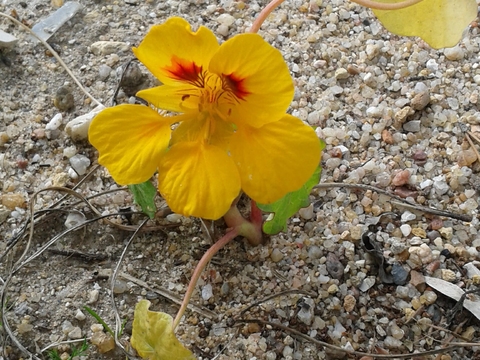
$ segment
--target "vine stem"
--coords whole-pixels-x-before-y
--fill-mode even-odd
[[[283,0],[272,0],[260,13],[259,15],[254,21],[249,31],[249,32],[253,33],[257,33],[259,30],[261,26],[270,13],[282,3],[285,1]]]
[[[187,308],[189,302],[199,278],[201,274],[207,265],[217,252],[220,250],[237,236],[239,235],[239,228],[235,227],[227,233],[207,250],[200,260],[195,269],[185,294],[180,308],[174,320],[173,325],[173,330],[175,330]]]
[[[424,0],[406,0],[401,2],[395,3],[381,3],[376,1],[368,0],[350,0],[353,2],[360,5],[371,9],[384,10],[397,10],[409,7],[414,5],[423,1]]]

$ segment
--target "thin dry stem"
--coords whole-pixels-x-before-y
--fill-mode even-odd
[[[477,157],[477,159],[480,163],[480,155],[475,146],[475,145],[472,140],[469,134],[471,133],[467,133],[466,136],[466,138],[469,143],[471,147],[475,153]]]
[[[408,207],[414,210],[432,214],[435,215],[447,217],[459,220],[466,222],[472,222],[472,216],[465,214],[458,214],[442,210],[435,209],[423,206],[417,204],[413,204],[398,196],[393,194],[386,190],[369,185],[363,184],[330,183],[323,183],[315,186],[314,185],[314,189],[339,188],[352,188],[356,189],[369,190],[383,194],[388,196],[398,201],[397,202],[391,201],[392,204],[400,206]]]
[[[307,295],[312,297],[314,298],[319,294],[316,294],[312,292],[307,291],[298,289],[292,289],[288,290],[282,291],[281,292],[273,294],[255,302],[249,305],[241,311],[239,315],[237,316],[241,317],[252,308],[272,299],[282,296],[292,294],[296,295],[297,294]]]
[[[309,336],[289,327],[279,323],[261,320],[259,319],[237,319],[236,323],[256,323],[264,325],[268,325],[274,328],[277,328],[294,335],[302,339],[313,343],[319,346],[332,349],[347,354],[359,356],[367,356],[380,359],[409,359],[413,356],[424,356],[442,353],[446,353],[460,347],[473,346],[479,346],[480,343],[468,343],[452,342],[450,346],[440,349],[431,350],[412,354],[390,354],[392,355],[366,353],[352,350],[348,350],[316,339]]]
[[[120,267],[126,255],[127,250],[142,228],[147,222],[149,218],[147,218],[138,226],[137,231],[133,233],[125,246],[123,251],[111,276],[110,293],[112,305],[114,311],[115,319],[115,324],[114,339],[117,346],[122,349],[126,356],[131,356],[128,352],[118,339],[118,337],[121,332],[121,326],[122,322],[115,302],[115,294],[114,289],[117,276],[120,270]]]

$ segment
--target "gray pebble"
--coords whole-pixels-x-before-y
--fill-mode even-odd
[[[99,78],[101,81],[105,81],[109,76],[112,70],[112,69],[110,66],[103,64],[99,67]]]
[[[128,286],[126,282],[121,280],[116,280],[114,284],[113,291],[116,294],[121,294],[127,291],[128,290]]]
[[[283,254],[278,248],[274,248],[270,256],[272,261],[276,263],[283,259]]]
[[[91,290],[88,294],[88,297],[87,304],[92,304],[97,302],[99,297],[99,290],[93,289],[95,290]]]
[[[62,323],[62,332],[65,334],[67,334],[74,330],[74,326],[73,325],[70,321],[66,320]]]
[[[385,347],[393,349],[401,348],[403,346],[403,342],[391,336],[387,336],[384,341]]]
[[[73,228],[74,227],[84,222],[85,222],[86,219],[83,213],[77,212],[70,212],[67,217],[64,224],[67,229]]]
[[[213,295],[213,289],[211,284],[209,283],[202,287],[201,291],[201,295],[203,300],[208,301]]]
[[[403,129],[408,132],[419,132],[421,129],[421,121],[419,120],[411,120],[413,121],[409,121],[404,124],[403,125]]]
[[[7,220],[11,213],[11,211],[4,207],[5,206],[0,205],[0,224]]]
[[[151,291],[148,291],[145,296],[146,299],[149,300],[154,300],[158,298],[160,296],[156,293]]]
[[[138,90],[138,86],[142,84],[144,80],[144,76],[139,66],[135,63],[131,63],[128,68],[124,71],[122,79],[120,85],[127,95],[131,95],[135,94]],[[120,68],[122,72],[124,68]]]
[[[401,220],[402,222],[406,222],[411,221],[416,219],[416,215],[412,213],[409,211],[405,211],[401,216]]]
[[[220,291],[222,296],[228,295],[228,294],[230,291],[230,287],[228,283],[229,282],[224,282],[221,287]]]
[[[75,317],[77,320],[82,321],[86,319],[86,315],[79,309],[77,309],[77,313],[76,311]]]
[[[45,128],[45,130],[56,130],[61,126],[63,117],[61,113],[58,113],[48,122]]]
[[[0,31],[0,48],[9,49],[14,48],[18,41],[18,39],[14,36],[1,30]]]
[[[323,255],[323,253],[319,246],[311,246],[308,250],[308,257],[312,260],[316,259],[320,259]]]
[[[299,211],[299,214],[303,219],[308,220],[312,219],[314,217],[314,213],[313,204],[310,204],[309,206],[305,208],[301,208]]]
[[[344,68],[338,68],[335,72],[335,77],[338,81],[339,80],[347,79],[350,75],[346,69]]]
[[[297,314],[298,319],[309,327],[312,323],[314,318],[314,312],[315,304],[312,298],[304,298]]]
[[[341,263],[336,255],[330,252],[327,256],[326,266],[327,270],[331,277],[338,280],[342,278],[344,273],[344,267],[342,263]]]
[[[407,278],[409,274],[409,273],[403,266],[398,263],[394,263],[392,267],[392,271],[391,272],[393,279],[394,283],[397,285],[403,285],[407,282]]]
[[[433,184],[433,187],[438,195],[442,195],[446,194],[449,190],[450,188],[448,184],[445,180],[445,177],[443,176],[438,176],[432,179],[434,180]]]
[[[59,110],[63,111],[67,111],[73,108],[74,106],[74,98],[69,87],[65,86],[61,86],[57,91],[54,98],[54,104]]]
[[[411,106],[413,109],[418,111],[423,109],[429,104],[430,100],[430,95],[429,91],[423,91],[415,95],[411,102]]]
[[[100,41],[93,43],[90,48],[91,52],[95,55],[107,55],[111,54],[116,53],[126,52],[130,50],[130,46],[126,43],[124,42],[110,41]]]
[[[450,48],[446,48],[444,51],[445,57],[449,60],[453,61],[457,61],[463,59],[465,54],[464,50],[458,45],[457,46]]]
[[[82,337],[82,332],[80,328],[81,327],[74,327],[73,330],[68,333],[68,338],[71,339],[81,339]]]
[[[87,172],[87,168],[89,167],[91,162],[90,161],[87,157],[83,155],[77,154],[70,158],[69,160],[72,167],[76,172],[79,175],[83,175]]]
[[[359,289],[360,291],[365,292],[369,290],[370,288],[374,286],[376,281],[375,276],[370,276],[366,278],[365,278],[361,284],[360,283]]]
[[[89,126],[92,120],[100,111],[104,109],[104,105],[98,105],[95,109],[88,113],[80,116],[68,122],[65,128],[66,133],[74,140],[77,141],[84,140],[88,138],[88,132]]]

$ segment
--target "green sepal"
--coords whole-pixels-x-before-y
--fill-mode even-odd
[[[158,190],[155,187],[150,181],[146,181],[146,182],[139,184],[132,185],[128,185],[128,187],[132,194],[133,194],[135,203],[139,205],[144,213],[148,215],[152,219],[155,217],[156,207],[154,199]]]

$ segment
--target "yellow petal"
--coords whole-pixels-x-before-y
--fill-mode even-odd
[[[190,25],[185,19],[174,17],[169,19],[163,24],[153,26],[138,48],[134,48],[133,51],[138,59],[164,84],[171,84],[179,81],[194,84],[199,77],[202,71],[206,70],[212,56],[219,47],[218,42],[214,34],[204,26],[200,26],[196,32],[192,31]]]
[[[94,118],[89,129],[89,141],[99,152],[99,163],[107,168],[116,182],[122,185],[139,184],[149,179],[155,172],[160,158],[167,148],[171,134],[170,125],[173,119],[161,116],[157,112],[146,106],[125,104],[105,109]]]
[[[461,40],[462,34],[466,28],[477,16],[477,4],[475,0],[425,0],[407,8],[396,10],[372,10],[377,17],[388,30],[396,34],[406,36],[418,36],[434,48],[454,47]],[[378,0],[378,2],[387,3],[396,3],[404,0]]]
[[[199,142],[181,142],[173,146],[163,158],[159,166],[158,186],[160,192],[170,207],[174,212],[188,216],[193,216],[208,219],[218,219],[227,212],[231,204],[240,191],[240,181],[238,172],[232,160],[226,152],[217,147]]]
[[[268,204],[280,199],[287,193],[298,190],[311,176],[320,162],[320,142],[312,128],[302,123],[302,121],[290,115],[285,115],[279,121],[268,124],[260,128],[246,127],[239,127],[236,133],[232,136],[230,145],[233,158],[239,170],[242,184],[242,190],[250,197],[259,203]]]
[[[215,120],[207,114],[195,112],[191,112],[177,117],[184,119],[180,125],[173,131],[170,145],[173,145],[179,142],[192,142],[204,140],[209,144],[220,148],[228,152],[229,150],[229,142],[230,138],[234,133],[234,125],[223,121]]]
[[[211,60],[209,70],[222,77],[224,81],[236,96],[239,104],[232,109],[231,120],[236,123],[242,122],[255,127],[259,127],[270,122],[278,120],[286,111],[293,97],[294,91],[293,82],[286,64],[280,52],[270,45],[257,34],[239,34],[222,44]]]
[[[139,91],[136,95],[145,100],[154,106],[159,109],[181,113],[191,110],[198,110],[199,98],[199,92],[198,88],[188,84],[179,83],[181,84],[171,86],[169,85],[165,85]]]

